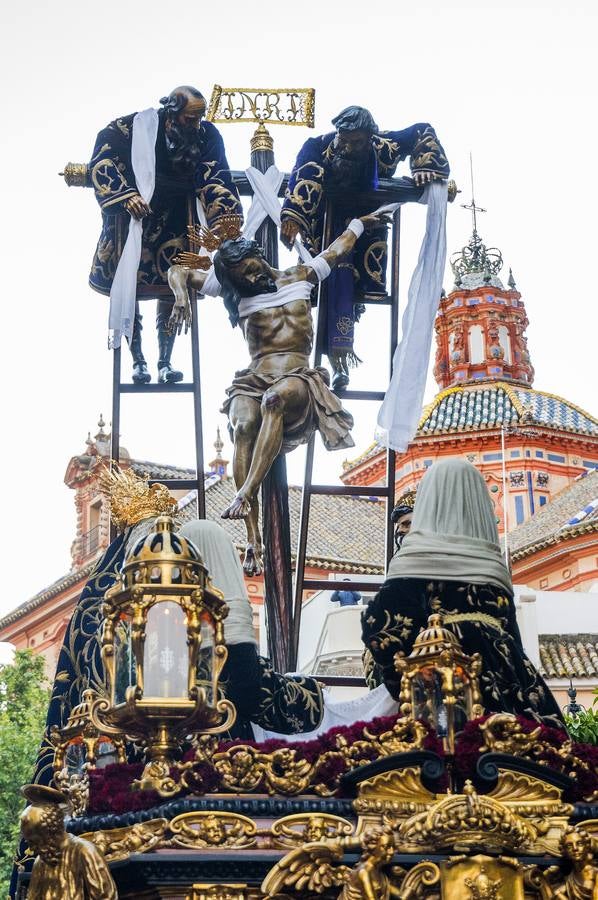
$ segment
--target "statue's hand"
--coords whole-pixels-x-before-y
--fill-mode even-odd
[[[136,194],[126,200],[123,205],[127,212],[128,212],[136,219],[141,219],[145,216],[150,214],[151,210],[149,206],[138,193]]]
[[[297,236],[300,231],[300,227],[298,223],[291,219],[284,219],[281,224],[280,235],[282,243],[287,249],[292,250],[294,242]]]
[[[420,187],[424,187],[426,184],[431,183],[435,180],[442,177],[432,172],[415,172],[413,176],[416,186]]]
[[[366,231],[370,231],[383,225],[387,225],[391,223],[391,215],[387,212],[376,212],[361,217],[360,219],[363,224]]]
[[[170,334],[181,334],[184,326],[184,332],[187,333],[191,324],[192,312],[188,301],[180,302],[177,300],[174,305],[168,323],[167,329]]]

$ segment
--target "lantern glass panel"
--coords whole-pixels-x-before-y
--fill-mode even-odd
[[[442,675],[438,670],[431,666],[420,668],[412,679],[411,684],[413,715],[415,719],[420,719],[433,725],[440,737],[446,736],[448,731],[448,712],[444,700],[442,688]]]
[[[101,769],[118,761],[117,750],[113,742],[107,739],[103,739],[97,743],[96,750],[96,761],[95,766],[97,769]]]
[[[188,697],[188,661],[187,630],[185,613],[177,603],[170,601],[161,601],[151,607],[147,617],[143,667],[144,679],[144,697]]]
[[[121,619],[115,629],[114,640],[115,673],[114,696],[114,704],[117,705],[125,701],[127,688],[135,683],[136,679],[135,663],[131,645],[131,624],[129,619]]]
[[[199,688],[205,691],[206,702],[212,706],[216,700],[215,693],[214,668],[214,630],[211,620],[202,618],[201,629],[201,641],[197,673],[197,683]]]
[[[77,741],[68,744],[65,754],[65,766],[70,774],[82,774],[87,760],[86,747],[83,741]]]
[[[470,686],[466,674],[459,666],[454,672],[453,681],[456,695],[454,707],[454,722],[455,734],[462,731],[470,717]]]

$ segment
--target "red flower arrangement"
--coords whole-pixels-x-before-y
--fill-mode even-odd
[[[266,755],[283,748],[294,749],[297,758],[314,764],[326,754],[331,753],[316,770],[316,781],[326,787],[333,796],[341,796],[340,778],[351,768],[351,762],[338,750],[341,745],[352,747],[359,743],[358,754],[359,762],[372,761],[380,756],[373,742],[369,742],[364,731],[375,737],[392,730],[399,716],[389,716],[332,729],[315,739],[290,743],[281,739],[272,739],[262,742],[240,740],[221,742],[216,752],[225,752],[237,746],[249,746]],[[540,731],[529,758],[556,771],[573,777],[574,783],[571,800],[590,798],[598,789],[598,746],[570,742],[566,732],[540,725]],[[143,772],[143,764],[113,764],[102,769],[90,771],[90,790],[89,813],[122,813],[150,808],[164,801],[155,791],[132,791],[132,784]],[[460,779],[473,778],[484,743],[484,734],[479,727],[490,717],[487,715],[467,723],[457,739],[454,762],[454,773]],[[195,764],[185,777],[186,784],[178,796],[217,792],[221,785],[221,778],[217,768],[207,760]],[[422,747],[444,758],[443,743],[429,726],[423,723],[428,731]],[[539,726],[535,720],[517,715],[516,720],[525,734],[531,733]],[[192,762],[196,755],[192,748],[184,755],[184,761]],[[180,770],[174,768],[170,773],[179,782]],[[443,779],[438,785],[439,790],[445,789],[449,784]],[[562,753],[565,743],[567,752]]]

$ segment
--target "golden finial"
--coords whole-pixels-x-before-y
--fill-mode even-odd
[[[272,137],[263,122],[260,122],[252,138],[251,137],[250,147],[252,152],[261,151],[272,151],[274,146]]]
[[[99,477],[100,489],[109,496],[112,521],[120,532],[127,527],[135,524],[144,519],[165,515],[174,515],[177,507],[177,502],[164,485],[158,484],[149,485],[148,479],[137,475],[131,469],[123,470],[118,465],[113,465],[112,469],[104,468]]]

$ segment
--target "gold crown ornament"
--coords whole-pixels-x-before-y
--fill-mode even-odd
[[[409,490],[399,497],[394,506],[402,506],[409,507],[412,509],[414,509],[416,499],[417,489]]]
[[[109,498],[112,521],[120,532],[144,519],[165,515],[173,516],[177,508],[177,502],[164,485],[158,483],[150,485],[147,477],[139,476],[130,469],[124,470],[114,463],[112,468],[104,467],[99,480],[100,488]]]
[[[194,269],[201,269],[206,271],[212,267],[211,257],[194,252],[203,248],[211,253],[217,250],[225,240],[235,240],[241,235],[242,223],[242,216],[229,214],[221,217],[212,229],[202,225],[187,225],[187,235],[191,250],[179,253],[172,261],[176,264],[181,265]]]

